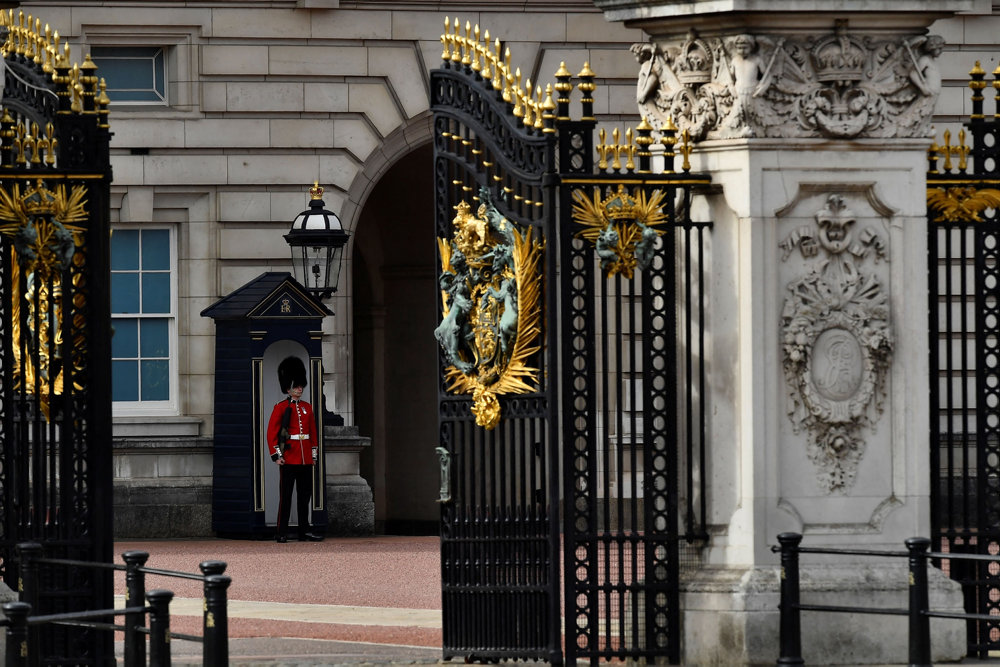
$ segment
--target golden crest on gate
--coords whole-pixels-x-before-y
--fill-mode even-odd
[[[541,273],[543,242],[534,239],[531,227],[521,229],[498,213],[485,189],[480,191],[481,204],[474,215],[468,202],[458,203],[451,238],[438,238],[441,266],[440,283],[442,303],[442,319],[434,334],[448,363],[445,373],[448,392],[472,394],[477,424],[489,430],[495,428],[500,418],[498,395],[535,392],[539,369],[528,365],[529,359],[539,350]]]

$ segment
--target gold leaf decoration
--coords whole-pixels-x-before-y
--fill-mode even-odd
[[[1000,208],[1000,190],[987,188],[979,189],[972,187],[950,187],[948,188],[929,188],[927,192],[927,204],[928,208],[939,212],[943,220],[949,222],[956,222],[965,220],[982,221],[980,214],[985,210],[991,208]]]
[[[668,216],[663,210],[666,194],[660,190],[654,190],[649,197],[640,189],[635,196],[628,193],[624,185],[619,184],[616,192],[602,199],[599,188],[595,188],[591,198],[581,189],[573,190],[574,205],[572,213],[574,221],[584,227],[576,234],[593,244],[601,261],[602,269],[607,277],[620,274],[627,279],[632,279],[636,268],[645,269],[653,255],[656,238],[666,230],[658,228],[669,221]]]

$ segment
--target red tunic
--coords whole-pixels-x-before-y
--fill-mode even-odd
[[[278,452],[278,434],[281,427],[282,415],[289,406],[289,400],[283,400],[275,405],[269,420],[267,435],[268,450],[270,455],[277,453],[284,455],[285,464],[298,465],[314,465],[312,450],[319,445],[316,429],[316,421],[310,404],[304,401],[293,402],[288,425],[289,438],[286,449],[282,452]]]

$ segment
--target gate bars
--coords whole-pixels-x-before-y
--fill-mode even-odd
[[[704,539],[706,327],[709,223],[692,223],[689,210],[693,190],[709,184],[708,176],[688,173],[689,141],[669,127],[656,151],[650,125],[595,141],[594,74],[586,64],[576,79],[561,65],[555,87],[521,85],[521,73],[510,66],[510,52],[467,23],[464,34],[445,20],[443,65],[431,75],[435,133],[436,225],[442,274],[439,389],[443,629],[445,658],[562,660],[564,615],[566,661],[660,657],[680,662],[679,542]],[[513,223],[519,251],[529,236],[542,255],[537,347],[524,356],[520,380],[505,385],[504,363],[482,364],[506,341],[502,322],[516,320],[515,357],[533,310],[520,287],[516,304],[499,305],[499,269],[485,260],[502,256],[504,224]],[[570,119],[570,97],[576,89],[582,94],[580,120]],[[565,611],[560,610],[560,574],[564,567]],[[675,145],[683,161],[682,172],[674,172]],[[560,510],[562,514],[563,564],[559,566]],[[654,151],[663,167],[653,174]],[[560,456],[564,487],[558,485]]]
[[[705,383],[705,280],[707,223],[693,224],[688,216],[692,188],[710,183],[705,175],[674,173],[674,131],[665,132],[664,170],[651,174],[650,127],[641,123],[635,147],[614,141],[593,146],[595,125],[588,92],[593,90],[593,73],[584,67],[579,88],[584,91],[583,120],[558,123],[561,173],[560,210],[562,360],[562,433],[564,487],[566,638],[567,662],[665,657],[672,663],[680,663],[679,538],[678,502],[684,499],[684,538],[704,538],[705,405],[700,401]],[[557,88],[568,91],[569,73],[560,69]],[[569,101],[560,98],[560,119]],[[595,148],[601,159],[594,165]]]
[[[943,134],[943,145],[933,144],[928,153],[927,200],[929,264],[931,403],[932,409],[930,447],[932,537],[935,552],[994,555],[1000,547],[1000,188],[1000,120],[996,114],[986,117],[983,112],[983,90],[989,85],[978,61],[971,73],[972,112],[953,146],[950,131]],[[941,567],[963,586],[966,613],[994,616],[997,620],[973,619],[967,622],[968,655],[982,657],[1000,647],[1000,570],[983,560],[945,559]],[[999,71],[994,72],[993,88],[1000,90]]]

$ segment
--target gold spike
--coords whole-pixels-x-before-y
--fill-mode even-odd
[[[544,113],[543,100],[543,91],[541,85],[536,86],[537,99],[534,104],[535,118],[534,128],[537,130],[543,130],[545,126],[543,117]]]
[[[622,148],[620,144],[620,132],[618,128],[614,128],[612,133],[613,141],[613,158],[611,166],[613,171],[619,171],[621,168],[621,164],[620,157]]]
[[[688,129],[684,129],[682,133],[682,140],[680,148],[680,151],[683,157],[682,164],[682,171],[687,172],[691,170],[691,164],[689,158],[692,151],[693,147],[690,141],[690,133]]]
[[[548,133],[554,133],[557,131],[552,127],[555,116],[554,112],[557,108],[552,95],[553,88],[552,84],[546,84],[545,99],[542,104],[543,118],[545,121],[545,127],[543,132]]]
[[[982,69],[980,61],[976,59],[973,69],[969,73],[970,77],[971,76],[982,74],[985,74],[985,70]]]
[[[944,147],[943,145],[942,150],[944,161],[944,168],[945,172],[950,172],[952,169],[951,157],[952,153],[950,142],[951,135],[950,131],[946,129],[943,134]],[[978,67],[978,60],[977,65]]]
[[[460,25],[458,17],[455,17],[453,24],[454,31],[451,37],[452,48],[451,55],[451,60],[455,62],[461,62],[461,53],[459,44],[460,36]]]
[[[513,95],[514,108],[512,112],[515,117],[523,117],[524,111],[521,103],[523,94],[521,83],[522,74],[520,68],[518,67],[515,72],[514,77],[515,81],[515,85],[512,91]]]
[[[571,72],[567,69],[564,61],[561,61],[560,66],[553,76],[558,77],[572,77]]]
[[[468,20],[465,25],[465,36],[462,42],[462,54],[461,63],[464,65],[471,65],[472,61],[471,52],[472,51],[471,44],[471,24]]]
[[[476,72],[481,71],[480,58],[481,47],[479,25],[476,23],[474,30],[474,40],[470,42],[469,54],[469,58],[471,65],[471,69]]]
[[[495,55],[491,56],[494,66],[493,88],[498,91],[503,89],[506,74],[501,55],[501,44],[499,38],[495,38]]]
[[[964,128],[959,130],[959,144],[957,148],[959,156],[959,170],[963,172],[967,169],[967,156],[971,149],[965,144],[966,133]]]
[[[503,100],[508,103],[513,103],[515,95],[514,90],[514,76],[509,67],[505,69],[505,77],[504,88],[502,96]],[[508,53],[509,55],[509,48]]]
[[[54,124],[50,122],[46,126],[46,141],[48,149],[45,159],[45,163],[50,166],[54,166],[58,144],[58,140],[55,136]]]
[[[532,102],[532,84],[529,77],[526,82],[524,93],[524,115],[523,120],[525,127],[532,127],[534,122]]]
[[[594,72],[590,69],[589,61],[585,61],[583,68],[577,76],[581,78],[586,77],[592,77],[596,76]]]
[[[630,172],[635,169],[635,164],[636,146],[633,142],[633,130],[630,128],[626,128],[626,143],[625,147],[626,155],[626,162],[625,166],[626,170]]]
[[[443,50],[441,56],[441,60],[450,60],[450,50],[448,45],[449,39],[448,40],[449,34],[450,22],[448,17],[446,16],[444,20],[444,31],[441,36],[441,41],[443,45]]]
[[[607,134],[605,129],[601,128],[599,131],[599,142],[596,148],[597,148],[599,158],[598,167],[602,171],[608,169],[608,164],[607,157],[610,149],[606,143]]]
[[[484,79],[489,80],[493,79],[492,66],[492,54],[490,48],[490,35],[487,29],[484,34],[484,39],[482,47],[483,65],[482,75]]]

